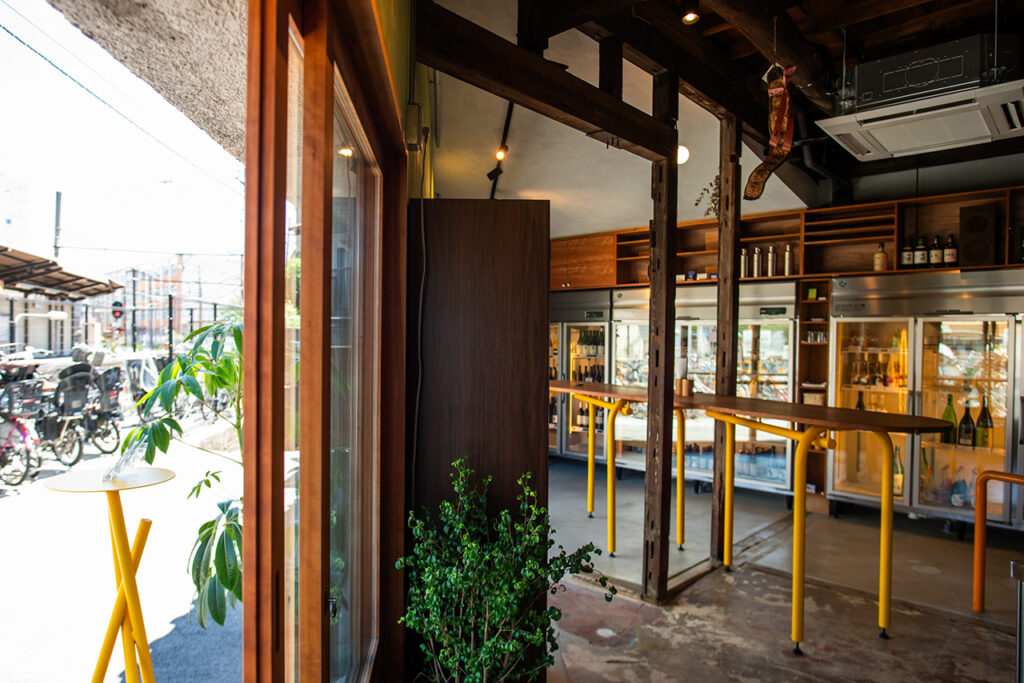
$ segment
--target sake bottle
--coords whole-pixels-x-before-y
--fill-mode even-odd
[[[957,443],[961,446],[974,446],[975,424],[970,412],[970,405],[965,401],[965,412],[959,423]]]
[[[982,403],[982,407],[975,430],[974,439],[974,443],[975,447],[992,448],[994,440],[994,424],[988,408],[988,400],[987,395],[983,395]]]
[[[957,431],[957,419],[953,402],[953,394],[947,394],[947,403],[941,419],[950,423],[952,428],[941,433],[941,443],[955,444]]]

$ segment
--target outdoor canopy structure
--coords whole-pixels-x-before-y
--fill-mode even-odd
[[[98,295],[112,293],[123,286],[111,280],[103,281],[69,272],[55,261],[0,245],[0,281],[4,290],[15,290],[20,292],[42,294],[52,299],[76,301]]]

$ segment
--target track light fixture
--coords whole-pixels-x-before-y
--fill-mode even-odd
[[[487,178],[493,182],[500,176],[503,172],[500,166],[497,166],[493,169],[487,173]]]
[[[500,161],[504,160],[507,154],[508,150],[507,146],[503,144],[497,150],[495,155],[497,160]]]

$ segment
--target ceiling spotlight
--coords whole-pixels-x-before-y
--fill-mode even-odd
[[[691,25],[695,23],[700,19],[699,6],[697,2],[689,2],[683,4],[683,9],[682,22],[687,25]]]
[[[351,157],[353,154],[353,149],[350,147],[343,147],[338,150],[338,154],[345,157]]]
[[[690,153],[687,147],[683,145],[679,145],[677,153],[677,164],[681,165],[685,163],[689,159]]]
[[[497,160],[502,161],[506,156],[508,149],[506,145],[501,145],[497,150],[495,155]]]
[[[493,182],[504,172],[500,167],[496,167],[487,173],[487,178]]]

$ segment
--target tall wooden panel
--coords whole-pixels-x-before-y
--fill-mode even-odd
[[[422,260],[420,200],[409,203],[409,327],[408,415],[413,432],[409,436],[412,506],[433,508],[451,494],[450,463],[462,457],[476,473],[493,476],[488,505],[491,511],[516,507],[517,479],[528,470],[542,505],[547,505],[547,385],[549,209],[548,201],[435,199],[423,202],[423,225],[426,238],[426,278],[422,317],[416,321]],[[423,359],[418,421],[415,428],[417,361]]]

